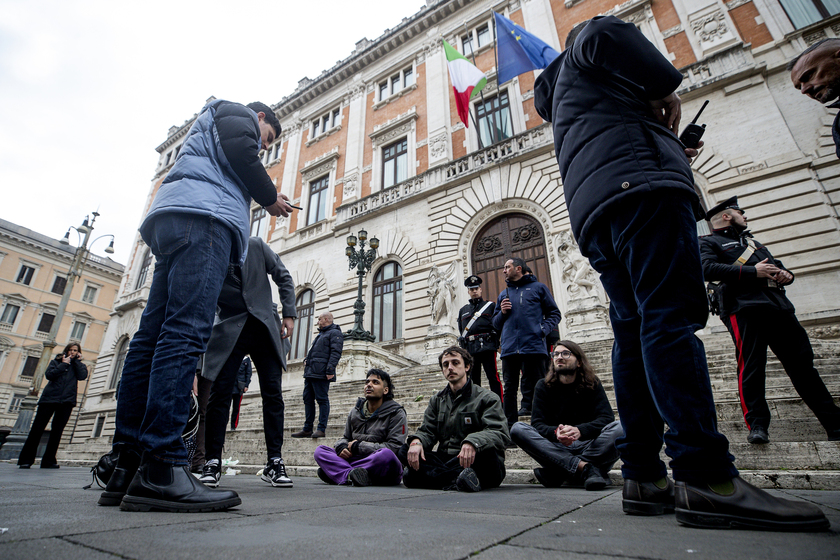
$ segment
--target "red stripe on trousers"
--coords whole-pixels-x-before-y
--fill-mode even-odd
[[[748,410],[743,395],[743,375],[745,367],[745,362],[743,356],[743,342],[737,321],[736,315],[732,314],[730,317],[730,321],[736,345],[738,368],[738,377],[739,397],[744,417],[745,422],[748,428],[751,429],[750,425],[746,418]]]

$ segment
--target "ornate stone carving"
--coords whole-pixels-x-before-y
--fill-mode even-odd
[[[562,270],[561,280],[570,300],[595,296],[603,302],[602,288],[597,273],[591,266],[588,260],[581,255],[579,248],[569,231],[563,231],[555,237]]]
[[[827,38],[826,34],[823,30],[819,30],[807,35],[803,35],[803,39],[809,46],[823,39]]]
[[[691,22],[691,26],[694,32],[702,42],[710,42],[718,39],[722,39],[728,32],[724,13],[718,9],[717,11],[704,15]]]
[[[454,308],[456,295],[455,288],[455,275],[457,261],[453,261],[442,273],[434,264],[429,273],[427,293],[430,301],[431,324],[448,326],[454,328],[454,319],[457,312]]]
[[[336,147],[331,151],[308,162],[299,170],[304,181],[310,181],[335,169],[337,160],[339,157],[338,148]]]
[[[751,0],[732,0],[726,3],[727,10],[732,10],[738,7],[749,3],[753,1]]]
[[[442,133],[429,140],[429,149],[430,157],[435,159],[443,157],[446,155],[447,145],[447,137],[446,133]]]
[[[344,178],[343,195],[344,199],[355,197],[357,192],[357,187],[358,177],[355,173],[351,175]]]
[[[666,30],[662,31],[662,35],[663,39],[671,37],[683,31],[682,25],[680,24]]]
[[[835,339],[840,338],[840,325],[827,325],[809,328],[806,331],[811,339]]]
[[[417,111],[413,108],[412,109],[379,126],[370,134],[374,147],[384,144],[395,138],[405,135],[412,130],[414,120],[418,118]]]

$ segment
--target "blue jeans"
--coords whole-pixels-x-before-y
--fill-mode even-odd
[[[305,410],[304,431],[312,431],[315,414],[315,401],[317,401],[319,412],[317,429],[321,431],[325,431],[330,410],[330,404],[328,395],[330,382],[326,379],[304,378],[303,398]]]
[[[580,244],[581,250],[601,276],[601,281],[610,299],[610,316],[615,338],[612,355],[613,374],[617,405],[625,436],[616,442],[623,462],[622,472],[625,478],[643,482],[661,479],[667,472],[659,456],[663,441],[664,422],[669,428],[664,437],[674,479],[693,484],[726,480],[737,476],[726,438],[717,431],[716,414],[703,344],[694,334],[707,323],[708,314],[695,220],[689,194],[673,189],[663,189],[639,197],[606,214],[594,224]]]
[[[187,453],[181,438],[189,413],[189,395],[195,374],[198,358],[205,350],[213,325],[216,304],[230,261],[234,233],[215,219],[199,215],[172,213],[160,216],[155,221],[149,245],[156,258],[154,274],[147,304],[141,319],[138,331],[131,340],[120,383],[116,416],[115,448],[131,448],[139,453],[144,452],[158,460],[178,465],[187,465]]]

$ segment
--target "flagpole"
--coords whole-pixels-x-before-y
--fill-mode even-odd
[[[473,46],[473,37],[464,20],[463,24],[468,34],[470,34],[471,55],[473,60],[473,65],[477,67],[475,52],[475,46]],[[479,145],[483,148],[480,136],[480,127],[476,123],[475,116],[473,120],[479,140]],[[490,131],[491,141],[492,145],[496,143],[495,135],[492,127],[488,125],[488,130]],[[479,91],[481,100],[486,112],[486,103],[483,94],[483,89]]]
[[[490,11],[494,29],[494,38],[495,42],[494,51],[494,58],[496,67],[497,79],[497,89],[501,90],[501,85],[499,82],[499,76],[500,70],[498,60],[498,53],[499,39],[497,31],[495,12],[491,7]],[[511,137],[515,135],[515,130],[513,125],[512,110],[510,113]],[[501,106],[501,99],[500,104]]]

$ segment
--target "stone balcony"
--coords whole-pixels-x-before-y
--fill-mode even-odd
[[[541,148],[545,148],[553,145],[553,138],[550,123],[544,123],[539,126],[453,161],[442,164],[429,169],[425,172],[381,191],[341,206],[337,210],[336,227],[354,222],[358,219],[399,203],[423,193],[427,193],[439,186],[456,181],[466,181],[472,176],[501,163],[508,161]]]

